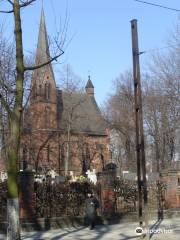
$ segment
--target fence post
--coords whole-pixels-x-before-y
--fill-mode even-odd
[[[33,172],[28,170],[23,170],[25,171],[19,172],[19,194],[20,212],[20,219],[31,219],[31,220],[35,218],[35,202],[34,183],[34,174]]]
[[[111,216],[115,213],[116,205],[116,194],[114,190],[114,184],[115,176],[114,171],[103,171],[98,177],[98,181],[101,187],[101,194],[100,192],[101,198],[101,204],[102,214],[105,215]]]

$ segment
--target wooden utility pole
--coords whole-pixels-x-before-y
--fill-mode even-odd
[[[136,135],[136,141],[137,163],[137,170],[138,192],[138,207],[139,219],[140,227],[143,223],[143,218],[147,227],[148,225],[148,211],[147,206],[148,202],[147,189],[146,170],[146,166],[144,140],[143,118],[142,105],[141,87],[140,74],[139,57],[140,53],[139,52],[138,41],[137,24],[137,20],[135,19],[131,21],[132,43],[133,66],[134,87],[135,107],[135,113]],[[144,206],[144,219],[143,216],[143,204]]]

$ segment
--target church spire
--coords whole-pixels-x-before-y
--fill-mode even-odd
[[[32,78],[32,93],[30,99],[33,100],[43,100],[55,101],[55,96],[51,95],[55,93],[56,89],[56,85],[53,71],[51,63],[50,63],[38,69],[34,70]],[[40,23],[39,27],[39,31],[37,47],[36,54],[35,65],[40,65],[47,62],[51,59],[50,54],[48,41],[48,37],[46,27],[44,12],[43,7],[42,7]]]
[[[41,64],[50,60],[50,55],[49,50],[48,39],[46,27],[45,20],[44,11],[42,7],[41,16],[39,31],[38,42],[37,46],[36,59],[36,64]]]

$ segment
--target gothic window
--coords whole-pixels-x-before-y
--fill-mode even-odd
[[[42,93],[42,85],[40,83],[39,88],[39,94],[41,97]]]
[[[50,82],[48,85],[47,94],[47,98],[50,99],[51,86]]]
[[[85,174],[87,171],[88,170],[90,169],[90,151],[88,145],[85,145],[82,153],[82,174]]]
[[[22,162],[21,168],[24,170],[26,169],[27,165],[28,158],[27,160],[28,156],[27,148],[25,145],[23,148],[23,154],[22,159],[23,157]]]
[[[64,168],[65,162],[65,157],[64,146],[63,144],[60,148],[60,162],[61,168]]]
[[[44,88],[44,94],[46,100],[47,98],[47,83],[45,83]]]
[[[86,175],[85,174],[87,170],[86,165],[86,160],[85,155],[83,150],[82,155],[82,175]]]
[[[50,145],[48,145],[47,148],[47,161],[49,164],[50,160]]]
[[[86,147],[86,162],[88,170],[90,167],[90,151],[87,145]]]
[[[23,159],[26,160],[27,160],[27,149],[25,145],[23,148]]]
[[[45,83],[45,99],[48,100],[50,99],[50,89],[51,91],[50,87],[51,89],[51,84],[49,83]]]
[[[127,139],[125,145],[126,143],[126,150],[129,155],[131,151],[131,147],[129,139],[128,141]]]
[[[101,152],[100,156],[102,167],[103,171],[105,166],[104,157],[102,153]]]
[[[49,128],[50,126],[50,107],[45,107],[45,128]]]
[[[32,88],[32,92],[33,98],[36,98],[37,94],[37,88],[36,83],[35,83]]]

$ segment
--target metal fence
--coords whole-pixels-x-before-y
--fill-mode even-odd
[[[101,187],[98,185],[96,186],[87,182],[79,183],[81,182],[63,183],[52,183],[49,179],[41,183],[35,183],[34,187],[35,199],[35,214],[37,218],[42,217],[52,217],[75,216],[83,216],[84,214],[85,201],[86,195],[89,190],[93,190],[96,196],[99,200],[101,206]],[[116,204],[115,208],[117,212],[133,212],[137,211],[138,198],[137,191],[137,184],[135,181],[131,181],[122,179],[115,181],[114,185],[114,189],[116,198],[115,204]],[[166,186],[159,182],[155,182],[148,185],[148,194],[149,210],[158,210],[165,209],[165,196]],[[7,182],[0,182],[0,222],[5,221],[7,216]]]
[[[126,212],[135,212],[137,211],[138,203],[138,197],[137,182],[128,180],[120,179],[115,182],[115,187],[114,189],[116,193],[116,211],[125,213]],[[166,208],[165,199],[166,184],[156,181],[154,182],[148,183],[148,209],[151,210],[156,210],[160,211]]]
[[[6,220],[7,216],[7,181],[3,182],[0,182],[0,222],[2,222]]]
[[[84,215],[85,200],[88,190],[92,190],[98,194],[97,187],[86,182],[82,183],[75,182],[73,183],[55,183],[53,184],[49,181],[44,181],[43,183],[39,183],[35,184],[35,208],[36,216],[39,217],[51,217],[74,216],[80,216]]]
[[[136,211],[137,199],[137,184],[136,182],[122,179],[115,181],[115,187],[114,189],[116,193],[116,211],[119,212],[132,212]]]

